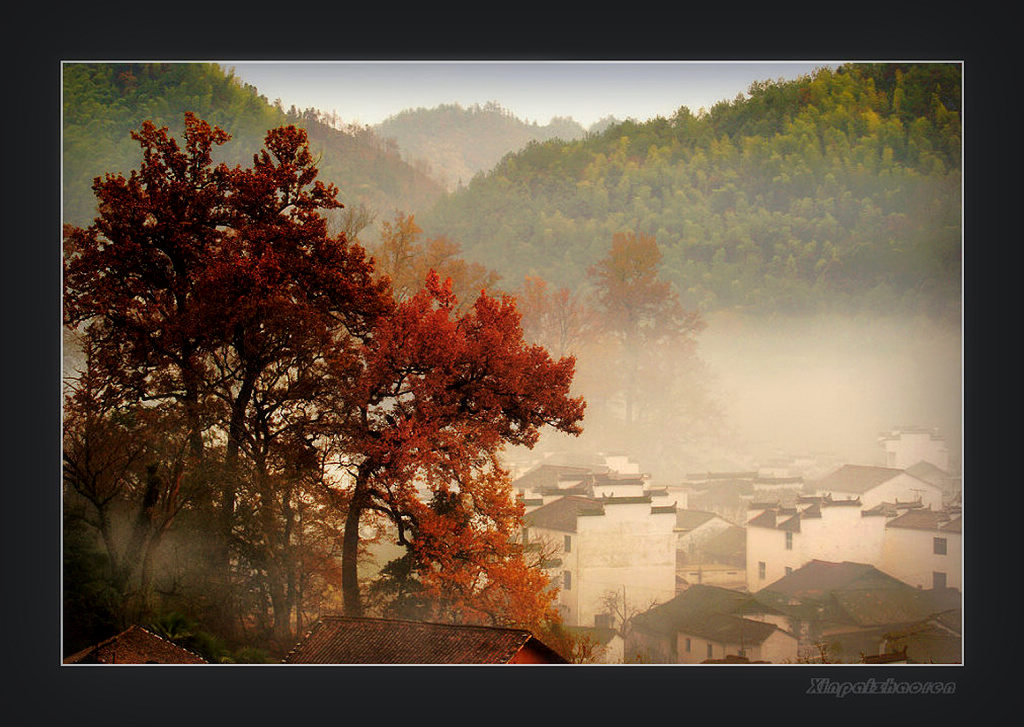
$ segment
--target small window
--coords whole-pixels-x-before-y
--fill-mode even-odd
[[[764,580],[766,577],[766,562],[758,562],[758,575],[759,579]]]
[[[595,614],[595,627],[600,628],[612,628],[613,618],[611,614]]]
[[[713,658],[713,646],[710,642],[707,645],[707,658],[709,659]]]
[[[946,538],[936,537],[933,540],[933,553],[940,555],[947,555],[947,542]]]
[[[785,531],[785,548],[788,550],[792,550],[793,544],[793,533],[790,531]]]
[[[793,571],[794,570],[790,567],[785,567],[785,575],[790,575]]]
[[[933,572],[933,589],[944,589],[947,587],[946,580],[946,573],[942,572]]]
[[[691,639],[686,637],[685,642],[685,651],[689,653],[690,651],[691,653]]]
[[[571,571],[563,571],[563,586],[565,590],[571,590]]]
[[[524,545],[529,544],[529,529],[525,527],[522,530],[522,541]]]
[[[565,534],[564,539],[564,544],[563,549],[565,553],[571,552],[571,536]]]

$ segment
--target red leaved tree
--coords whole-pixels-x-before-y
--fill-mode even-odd
[[[416,550],[420,571],[442,571],[447,582],[436,586],[462,611],[500,608],[499,590],[510,605],[521,595],[525,610],[538,584],[520,569],[506,543],[519,516],[494,456],[506,444],[533,445],[543,425],[578,434],[585,404],[567,395],[575,366],[571,357],[553,361],[543,348],[525,345],[514,300],[481,294],[467,310],[460,310],[450,287],[431,272],[424,290],[396,301],[387,275],[377,276],[362,247],[328,231],[323,212],[338,208],[335,187],[321,183],[304,131],[291,126],[272,130],[249,168],[213,164],[213,149],[229,137],[188,113],[183,146],[148,121],[135,135],[143,154],[140,170],[95,180],[99,214],[92,225],[65,231],[65,325],[80,330],[90,355],[89,395],[98,406],[69,406],[71,444],[108,438],[106,456],[128,469],[96,489],[95,502],[102,503],[104,487],[135,495],[142,512],[153,514],[151,498],[176,512],[185,504],[214,543],[205,600],[219,609],[222,629],[246,620],[237,609],[250,603],[250,623],[268,622],[269,637],[285,643],[302,606],[303,581],[312,562],[325,579],[333,579],[324,538],[338,529],[330,513],[344,517],[340,578],[347,612],[362,611],[356,571],[361,517],[371,511],[391,520],[402,543]],[[422,506],[438,493],[455,493],[471,504],[472,516],[460,526],[434,517]],[[445,522],[460,561],[479,571],[475,588],[457,590],[448,550],[429,545],[444,539]],[[65,457],[69,482],[89,494],[87,462],[70,446]],[[115,426],[124,409],[146,413],[145,447],[132,444],[133,430]],[[452,249],[443,246],[425,251],[456,270]],[[151,532],[164,532],[174,521],[149,519]],[[138,487],[140,467],[156,475]]]
[[[510,488],[493,491],[494,477],[508,477],[496,467],[495,455],[507,444],[533,446],[545,424],[569,433],[580,433],[584,401],[568,396],[574,368],[572,357],[554,361],[542,347],[525,345],[514,298],[494,298],[482,292],[470,309],[460,315],[448,281],[443,285],[432,271],[423,290],[398,305],[392,315],[382,319],[362,352],[365,367],[339,395],[346,400],[334,409],[345,414],[337,423],[338,445],[352,474],[352,501],[347,514],[342,565],[344,604],[348,615],[362,614],[362,601],[357,575],[358,525],[364,510],[382,512],[395,525],[399,544],[428,550],[423,540],[416,546],[416,535],[425,525],[438,527],[423,505],[437,493],[453,493],[473,504],[475,523],[490,523],[475,530],[498,533],[497,538],[510,538],[508,507],[513,505]]]
[[[386,282],[375,281],[364,251],[341,236],[329,236],[321,211],[337,208],[336,189],[316,180],[317,170],[303,131],[292,126],[272,130],[250,169],[213,164],[213,149],[229,137],[188,113],[183,149],[166,131],[148,122],[134,135],[144,152],[140,170],[95,180],[99,215],[90,227],[65,230],[65,324],[81,328],[96,371],[108,383],[106,390],[181,424],[167,436],[184,436],[190,446],[170,468],[183,476],[198,518],[217,536],[209,582],[219,587],[208,600],[221,607],[224,623],[236,622],[231,610],[232,563],[257,563],[276,614],[274,632],[286,639],[289,612],[299,607],[282,584],[295,578],[264,552],[256,559],[246,542],[261,542],[281,555],[294,539],[293,514],[303,490],[317,483],[318,420],[326,394],[328,362],[353,364],[361,340],[392,307]],[[242,523],[236,508],[241,498],[249,504],[244,515],[259,513]]]

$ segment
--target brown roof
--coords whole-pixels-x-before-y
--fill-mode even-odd
[[[901,474],[903,470],[891,468],[847,464],[818,481],[816,485],[819,490],[862,493],[866,492],[883,483],[888,481]]]
[[[525,515],[523,524],[529,527],[537,527],[568,532],[576,532],[576,518],[581,515],[599,515],[604,513],[602,503],[596,499],[572,495],[557,499]]]
[[[208,662],[200,656],[139,626],[132,626],[123,632],[69,656],[62,661],[66,664],[204,664]]]
[[[322,618],[288,654],[282,662],[294,664],[508,664],[525,648],[549,663],[567,663],[564,659],[524,629],[430,623],[386,619],[328,616]]]

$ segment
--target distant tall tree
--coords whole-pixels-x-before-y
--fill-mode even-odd
[[[619,348],[626,423],[630,427],[635,421],[635,409],[644,356],[660,344],[690,342],[704,326],[699,312],[684,309],[670,283],[660,278],[661,253],[654,237],[630,232],[614,234],[609,254],[587,271],[595,288],[596,309],[600,317],[603,333],[615,340]]]
[[[523,317],[524,333],[528,340],[543,346],[556,355],[567,355],[575,352],[594,323],[592,312],[584,303],[581,295],[563,287],[551,292],[546,281],[538,276],[525,276],[522,286],[515,291]]]
[[[461,256],[461,248],[457,243],[444,236],[423,240],[422,229],[416,224],[414,216],[397,213],[392,221],[384,221],[381,226],[380,242],[373,250],[378,275],[387,275],[395,295],[400,300],[410,298],[423,288],[428,274],[432,269],[442,279],[451,279],[453,291],[459,300],[470,304],[480,292],[494,287],[499,277],[496,273],[479,264],[466,261]]]

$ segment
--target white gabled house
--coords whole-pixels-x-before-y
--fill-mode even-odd
[[[960,591],[962,566],[961,517],[953,513],[918,509],[909,511],[887,522],[880,569],[909,584],[926,589],[954,588]]]
[[[547,559],[547,572],[559,589],[558,605],[567,626],[617,626],[604,602],[609,593],[624,597],[627,609],[640,608],[671,599],[675,593],[676,545],[675,539],[676,509],[674,504],[660,505],[650,493],[627,496],[591,496],[569,495],[557,499],[529,512],[524,519],[524,541],[528,546],[539,547]]]
[[[899,504],[915,502],[937,511],[943,507],[943,493],[941,488],[927,481],[914,476],[901,469],[860,465],[846,464],[818,481],[814,486],[816,496],[830,496],[834,501],[858,498],[867,510],[885,503]]]

